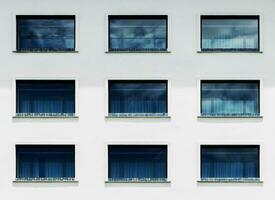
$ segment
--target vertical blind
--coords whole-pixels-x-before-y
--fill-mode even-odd
[[[259,178],[259,146],[255,145],[249,145],[245,146],[237,145],[226,145],[222,146],[216,145],[218,146],[212,145],[201,145],[201,177],[204,178]]]
[[[75,113],[75,80],[61,80],[63,81],[55,80],[16,80],[17,102],[17,113]]]
[[[74,145],[16,145],[16,152],[17,172],[16,177],[19,178],[75,178],[75,149]]]
[[[74,50],[75,46],[75,16],[17,16],[17,50],[26,50],[43,51],[58,50],[67,51]]]
[[[109,113],[167,113],[167,81],[117,81],[109,81]]]
[[[216,16],[205,16],[201,18],[202,44],[202,50],[210,50],[212,49],[223,50],[229,49],[234,50],[259,50],[259,18],[258,16],[244,17]]]
[[[110,50],[127,50],[131,51],[136,50],[167,50],[167,16],[109,16],[109,46]]]
[[[259,115],[259,81],[201,81],[201,109],[202,115]]]
[[[148,178],[154,179],[163,178],[167,178],[167,145],[110,145],[108,148],[109,154],[108,158],[109,166],[109,173],[108,177],[111,179],[115,179]]]

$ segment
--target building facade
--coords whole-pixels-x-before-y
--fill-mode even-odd
[[[127,200],[149,199],[194,200],[201,199],[267,199],[272,198],[275,173],[275,148],[273,144],[275,126],[272,112],[275,108],[274,54],[273,36],[275,32],[275,1],[237,0],[193,0],[155,1],[151,0],[129,1],[100,0],[58,1],[48,0],[44,1],[30,0],[24,1],[12,0],[8,1],[0,0],[1,29],[0,38],[1,67],[0,90],[1,151],[0,180],[1,197],[8,199],[80,199],[102,199]]]

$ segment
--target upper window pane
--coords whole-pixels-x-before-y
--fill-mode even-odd
[[[167,115],[167,81],[157,81],[153,80],[139,81],[132,80],[126,81],[113,80],[109,82],[109,113],[113,113],[122,114],[132,113],[150,115]]]
[[[259,178],[259,145],[222,145],[224,146],[216,145],[201,145],[201,178]]]
[[[237,51],[248,50],[255,51],[259,50],[259,16],[201,16],[201,46],[202,50],[228,50]]]
[[[29,178],[33,179],[40,178],[75,178],[75,149],[74,145],[16,145],[16,178],[22,179]]]
[[[109,166],[109,172],[108,176],[110,180],[125,180],[125,179],[130,181],[135,179],[152,181],[166,179],[167,177],[167,145],[109,145],[108,150],[109,156],[108,160]]]
[[[75,48],[75,16],[17,16],[17,50],[22,51],[73,51]]]
[[[16,105],[16,109],[17,113],[26,114],[30,113],[39,114],[71,114],[75,113],[75,81],[73,80],[16,80],[16,98],[17,100]]]
[[[109,16],[109,50],[114,51],[163,51],[167,50],[167,16]]]
[[[259,81],[201,81],[201,115],[209,115],[213,116],[217,115],[248,116],[259,115],[260,111],[259,104]]]

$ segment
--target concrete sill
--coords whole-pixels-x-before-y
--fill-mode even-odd
[[[152,184],[168,184],[172,182],[170,181],[126,181],[120,180],[122,181],[105,181],[105,183],[118,183],[122,184],[121,183],[125,184],[129,183],[130,184],[135,183],[139,183],[143,184],[144,183],[149,184],[147,183]]]
[[[31,180],[33,179],[27,180],[22,180],[18,179],[17,181],[17,179],[12,182],[14,183],[79,183],[79,181],[77,180],[69,180],[63,179],[57,180],[59,179],[55,180],[37,180],[35,179]]]
[[[155,53],[158,54],[165,53],[163,54],[171,53],[171,51],[106,51],[105,53],[109,54],[113,54],[128,53],[138,53],[136,54],[143,53],[149,53],[147,54],[151,53]]]
[[[147,116],[140,115],[132,116],[126,116],[123,115],[119,116],[105,116],[106,119],[114,119],[125,118],[129,118],[129,119],[133,118],[133,119],[137,118],[152,119],[169,119],[172,117],[170,116],[149,116],[151,115]]]
[[[263,51],[247,51],[243,50],[245,51],[230,50],[205,50],[207,51],[203,50],[198,50],[197,53],[211,53],[209,54],[218,53],[246,53],[259,54],[263,54]]]
[[[80,117],[76,116],[14,116],[11,118],[16,119],[77,119]]]
[[[216,115],[210,116],[212,115],[207,115],[203,116],[205,115],[201,115],[197,117],[200,118],[211,118],[209,119],[214,118],[222,118],[220,119],[225,118],[234,118],[232,119],[236,118],[239,119],[237,118],[252,119],[261,119],[264,117],[262,116],[257,116],[241,115]]]
[[[11,52],[16,53],[35,53],[33,54],[40,53],[79,53],[79,51],[24,51],[16,50]]]
[[[259,179],[219,179],[221,180],[217,179],[209,179],[204,180],[199,180],[196,182],[201,183],[250,183],[254,184],[254,183],[256,184],[263,183],[263,181]]]

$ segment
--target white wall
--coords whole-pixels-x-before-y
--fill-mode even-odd
[[[202,199],[217,200],[248,199],[253,200],[268,199],[274,196],[275,174],[275,135],[274,111],[275,107],[275,62],[274,58],[275,52],[274,38],[275,34],[275,1],[271,0],[155,0],[26,0],[0,0],[0,128],[0,191],[2,199],[46,200],[51,199],[82,200],[91,199],[136,200],[145,199],[195,200]],[[13,119],[14,111],[14,79],[19,78],[46,77],[74,78],[78,80],[78,97],[79,119]],[[104,182],[106,178],[106,143],[119,141],[126,142],[167,143],[169,147],[169,169],[171,184],[108,184]],[[171,119],[105,119],[106,90],[105,85],[107,78],[167,78],[171,83],[169,104]],[[198,119],[198,81],[201,77],[216,78],[248,78],[261,79],[263,84],[262,97],[262,119]],[[244,143],[261,144],[261,177],[263,184],[198,184],[199,160],[198,144],[207,142],[228,143]],[[73,143],[77,145],[76,173],[79,184],[21,184],[12,182],[15,178],[15,147],[16,143]],[[107,37],[107,14],[169,14],[169,44],[171,53],[148,54],[106,53]],[[35,53],[24,54],[14,53],[15,35],[15,14],[77,14],[78,53]],[[261,31],[262,53],[197,53],[199,41],[199,15],[208,13],[229,14],[261,14]]]

